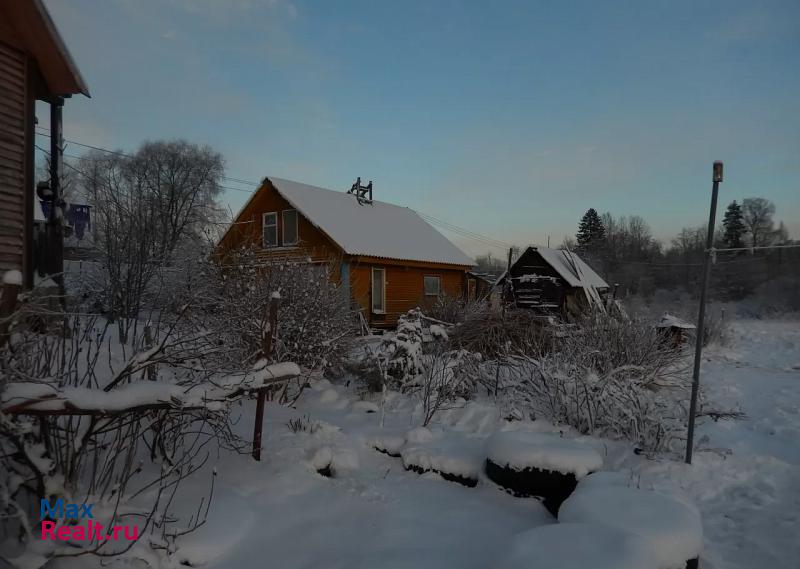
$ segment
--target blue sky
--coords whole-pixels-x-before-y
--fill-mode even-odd
[[[65,107],[65,137],[92,144],[130,150],[146,139],[181,137],[215,147],[226,157],[228,176],[256,180],[272,175],[344,190],[358,177],[374,180],[376,198],[407,206],[500,240],[519,244],[561,242],[587,208],[644,216],[660,239],[668,239],[682,227],[701,225],[707,218],[712,160],[725,160],[726,178],[721,189],[721,203],[756,195],[772,199],[794,238],[800,237],[800,3],[719,1],[609,2],[584,1],[468,2],[445,0],[427,2],[263,0],[45,0],[92,92],[92,99],[74,98]],[[481,243],[447,235],[469,253],[500,252]],[[226,191],[225,198],[235,213],[248,196],[245,192]]]

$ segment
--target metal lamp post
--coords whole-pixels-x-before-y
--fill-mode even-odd
[[[714,234],[719,184],[723,181],[723,162],[715,161],[713,165],[713,174],[712,178],[713,184],[706,247],[703,268],[703,273],[698,320],[696,331],[696,341],[691,393],[685,462],[691,465],[693,449],[695,418],[697,410],[697,402],[699,387],[699,378],[702,350],[705,319],[705,309],[708,285],[710,278],[714,241]]]

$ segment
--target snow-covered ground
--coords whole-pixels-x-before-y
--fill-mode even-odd
[[[263,459],[260,463],[245,455],[222,455],[217,463],[217,486],[207,525],[182,540],[177,559],[220,569],[277,568],[285,569],[388,568],[498,568],[509,553],[522,551],[518,536],[539,526],[557,522],[536,499],[511,497],[486,478],[482,471],[487,439],[500,428],[552,433],[559,430],[543,422],[504,422],[491,400],[477,401],[443,413],[429,429],[421,429],[412,400],[392,393],[386,405],[385,426],[381,429],[377,395],[364,403],[353,382],[348,387],[316,381],[292,409],[269,403],[265,415]],[[693,502],[703,517],[704,545],[701,568],[795,568],[800,554],[800,323],[796,321],[753,321],[737,321],[728,345],[707,350],[702,377],[710,406],[718,409],[738,407],[747,414],[747,420],[707,420],[698,427],[701,444],[692,466],[670,460],[649,460],[633,453],[632,445],[581,437],[603,456],[605,470],[623,470],[622,479],[639,488],[662,490]],[[466,477],[478,476],[478,484],[473,489],[430,472],[421,475],[404,469],[404,463],[446,469]],[[182,501],[190,511],[207,488],[207,480],[198,475],[196,487],[187,485]],[[253,402],[245,401],[238,427],[244,435],[251,435]],[[300,418],[307,429],[293,432],[286,423]],[[321,476],[316,469],[330,468],[334,477]],[[374,450],[377,445],[398,457]],[[72,562],[61,567],[79,567]]]
[[[712,347],[703,361],[702,378],[710,405],[719,408],[740,407],[747,415],[746,420],[707,422],[699,427],[699,437],[708,436],[701,444],[708,450],[695,453],[693,466],[664,463],[644,463],[638,467],[643,485],[679,484],[693,500],[703,514],[706,565],[722,569],[770,567],[777,568],[795,568],[800,558],[800,321],[744,320],[733,323],[730,341],[723,347]]]

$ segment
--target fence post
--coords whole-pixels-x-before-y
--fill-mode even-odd
[[[705,313],[707,293],[711,272],[712,257],[714,253],[714,234],[719,184],[722,180],[723,174],[723,162],[716,161],[713,165],[712,186],[712,192],[702,277],[702,283],[701,287],[698,320],[696,328],[695,351],[688,422],[687,443],[685,455],[685,462],[691,465],[693,452],[695,421],[699,388],[699,380],[702,352],[705,321]]]
[[[263,342],[263,357],[268,359],[271,354],[274,347],[274,341],[277,336],[277,321],[278,305],[281,298],[274,296],[269,300],[267,317],[268,327]],[[252,456],[256,461],[261,461],[261,451],[263,420],[266,393],[264,387],[258,390],[253,442]]]
[[[153,348],[153,342],[154,342],[150,325],[148,324],[144,328],[145,341],[145,345],[148,350]],[[149,364],[147,367],[147,379],[150,381],[157,381],[156,364]]]

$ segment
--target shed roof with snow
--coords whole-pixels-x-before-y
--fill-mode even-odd
[[[348,255],[437,263],[465,266],[474,266],[474,261],[424,220],[413,209],[375,200],[369,203],[360,203],[354,195],[270,176],[267,179],[279,194],[284,198],[318,229],[324,233]]]
[[[539,254],[544,261],[571,287],[592,287],[600,289],[606,289],[610,286],[587,264],[575,253],[571,251],[537,246],[532,246],[525,250],[512,268],[520,262],[528,251],[533,251]],[[497,280],[496,284],[502,283],[507,272],[503,272]]]

